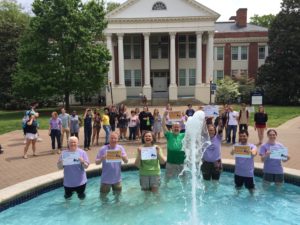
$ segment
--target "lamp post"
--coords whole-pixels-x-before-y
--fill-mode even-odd
[[[109,80],[109,84],[111,96],[111,100],[112,106],[114,104],[113,101],[113,93],[112,86],[112,82],[113,81]]]

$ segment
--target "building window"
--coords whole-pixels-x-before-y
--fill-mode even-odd
[[[238,60],[238,47],[231,47],[231,57],[232,55],[231,59],[234,60]]]
[[[224,78],[224,74],[223,70],[216,70],[215,73],[214,81],[221,80],[225,79]]]
[[[189,44],[189,58],[196,58],[196,35],[190,35],[188,36]]]
[[[165,58],[164,59],[169,57],[169,37],[167,36],[161,36],[160,39],[159,47],[160,47],[161,54],[161,58]]]
[[[215,47],[215,50],[216,54],[214,55],[216,55],[215,59],[219,61],[222,61],[224,58],[224,47]]]
[[[131,76],[131,70],[125,70],[125,86],[129,87],[133,85],[131,85],[131,79],[132,81]]]
[[[259,50],[258,48],[259,52],[259,57],[258,55],[259,59],[265,59],[266,53],[265,52],[265,48],[266,50],[265,46],[259,46]]]
[[[142,85],[141,70],[134,70],[134,86],[138,87],[136,86],[142,86]]]
[[[231,77],[233,78],[237,78],[238,74],[238,70],[231,70]]]
[[[195,86],[196,82],[196,69],[189,69],[189,86]]]
[[[248,58],[248,47],[246,46],[241,46],[241,60],[247,60]]]
[[[186,58],[186,36],[184,35],[180,35],[179,38],[179,58]]]
[[[157,2],[153,5],[152,10],[167,10],[167,9],[166,5],[162,2],[158,1],[160,2]]]
[[[158,44],[154,43],[151,45],[151,58],[154,59],[158,59],[159,57],[159,51]]]
[[[244,78],[247,78],[248,76],[248,70],[240,70],[240,76]]]
[[[180,69],[179,72],[179,86],[186,86],[186,70],[184,69]]]
[[[141,57],[141,36],[133,36],[133,53],[134,59],[140,59]]]

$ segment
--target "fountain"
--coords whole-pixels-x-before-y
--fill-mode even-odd
[[[201,187],[201,184],[199,184],[200,170],[202,162],[201,160],[204,151],[207,146],[210,145],[209,137],[206,126],[205,115],[203,111],[197,111],[193,116],[189,118],[186,124],[186,130],[185,137],[183,141],[183,150],[185,151],[186,157],[185,162],[184,171],[191,173],[192,192],[192,200],[191,223],[193,224],[198,224],[197,205],[197,187]]]

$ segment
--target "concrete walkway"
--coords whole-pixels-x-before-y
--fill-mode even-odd
[[[37,157],[33,157],[31,149],[28,151],[29,159],[22,159],[24,146],[23,141],[23,135],[21,130],[0,135],[0,142],[4,148],[5,153],[0,155],[0,190],[11,185],[42,175],[57,171],[56,163],[58,159],[58,155],[51,155],[51,145],[47,130],[40,130],[40,136],[43,140],[41,142],[37,142]],[[278,133],[278,141],[284,144],[289,150],[289,154],[292,158],[287,162],[283,166],[300,170],[300,153],[299,155],[300,147],[300,116],[287,122],[276,129]],[[132,142],[128,141],[120,142],[124,146],[130,158],[134,158],[135,156],[136,150],[140,143],[139,141]],[[231,149],[231,145],[224,144],[222,147],[222,158],[233,159],[233,158],[229,153]],[[94,163],[96,155],[100,146],[92,146],[92,150],[87,152],[91,163]],[[250,135],[249,140],[250,143],[257,143],[258,138],[256,133],[252,127],[249,128]],[[166,142],[164,138],[158,144],[163,148],[165,153],[166,147]],[[101,128],[100,137],[100,143],[104,144],[104,132]],[[83,128],[81,128],[80,135],[80,145],[83,145]],[[180,107],[173,107],[173,110],[183,111],[187,107],[182,106]],[[261,157],[256,157],[255,161],[259,162]],[[160,107],[160,113],[164,110]],[[153,111],[153,106],[149,111]],[[66,140],[63,145],[66,146]]]

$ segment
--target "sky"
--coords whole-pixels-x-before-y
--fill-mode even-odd
[[[260,16],[268,14],[276,14],[280,11],[280,7],[282,0],[196,0],[199,2],[209,8],[215,11],[221,15],[218,21],[228,21],[230,17],[235,15],[238,8],[248,8],[248,19],[256,14]],[[26,11],[30,11],[33,0],[17,0],[25,9]],[[122,3],[127,0],[108,0],[110,1]]]

